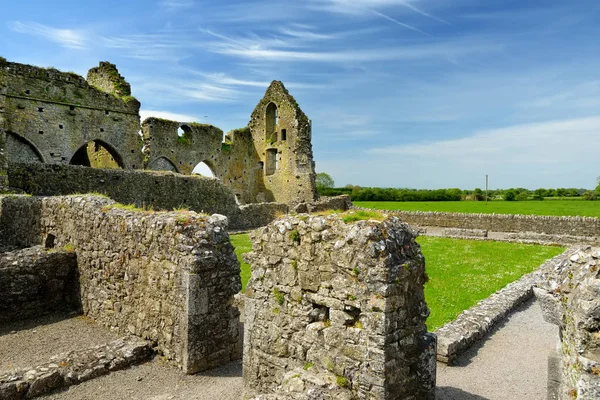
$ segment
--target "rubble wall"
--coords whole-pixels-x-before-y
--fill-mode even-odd
[[[241,289],[239,265],[228,237],[226,218],[217,215],[212,217],[191,212],[145,212],[120,205],[109,199],[87,195],[39,198],[26,196],[0,197],[0,203],[11,203],[10,211],[2,206],[0,219],[15,226],[8,231],[33,229],[27,237],[36,238],[47,247],[70,248],[77,257],[81,303],[84,314],[105,326],[124,334],[133,334],[153,342],[164,356],[178,365],[186,372],[192,373],[218,366],[240,357],[238,338],[239,312],[232,305],[234,295]],[[36,204],[39,223],[34,226],[5,213],[21,207],[25,210],[19,214],[35,220],[30,203]]]
[[[424,258],[410,228],[394,217],[382,221],[362,221],[346,224],[337,214],[325,217],[302,214],[277,220],[266,227],[252,233],[253,251],[246,256],[252,267],[252,276],[246,291],[245,311],[244,378],[247,397],[264,395],[279,399],[434,399],[435,377],[435,338],[427,333],[425,321],[429,313],[424,297],[423,286],[426,281]]]

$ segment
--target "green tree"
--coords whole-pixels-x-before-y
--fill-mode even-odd
[[[334,181],[330,175],[326,173],[322,172],[316,175],[316,185],[318,190],[330,188],[333,188],[335,184]]]
[[[514,201],[516,196],[515,192],[511,189],[509,190],[507,190],[504,194],[504,200],[507,201]]]

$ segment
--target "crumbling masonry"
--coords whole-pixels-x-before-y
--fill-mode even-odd
[[[316,200],[315,174],[311,142],[311,123],[281,82],[275,81],[269,86],[264,97],[256,107],[246,128],[235,130],[224,136],[220,129],[211,125],[149,118],[140,125],[140,104],[131,94],[131,88],[112,63],[103,62],[89,71],[86,79],[73,73],[68,73],[10,62],[0,58],[0,186],[6,183],[7,163],[30,163],[65,164],[111,168],[164,170],[190,175],[197,164],[204,162],[211,168],[214,174],[225,186],[230,187],[241,204],[268,202],[294,204]]]
[[[246,290],[244,356],[244,378],[247,398],[282,400],[291,399],[435,399],[435,337],[428,334],[425,324],[429,311],[424,299],[423,285],[426,281],[423,256],[410,228],[394,217],[382,221],[361,221],[348,225],[337,215],[324,217],[303,214],[281,219],[253,233],[253,252],[246,257],[252,266],[252,277]]]

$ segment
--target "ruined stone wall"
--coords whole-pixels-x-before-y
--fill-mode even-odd
[[[5,75],[0,73],[0,188],[7,185],[8,181],[7,176],[7,156],[6,141],[5,122],[4,118],[7,86]],[[6,61],[4,58],[0,57],[0,69],[4,68]]]
[[[273,81],[267,90],[265,95],[253,111],[249,125],[259,158],[264,166],[264,194],[266,201],[273,201],[289,204],[314,201],[317,196],[311,138],[312,133],[310,121],[281,82]]]
[[[34,317],[51,312],[62,310],[78,310],[80,306],[78,287],[77,264],[75,254],[63,249],[46,250],[38,246],[21,250],[17,250],[0,254],[0,323]]]
[[[461,213],[405,211],[390,211],[386,210],[385,213],[398,216],[403,221],[411,225],[421,227],[438,227],[472,229],[478,229],[496,232],[532,232],[559,235],[567,235],[588,237],[592,236],[600,237],[600,218],[570,216],[566,217],[529,215],[491,214],[473,214]]]
[[[40,224],[32,226],[14,217],[4,215],[7,209],[2,207],[2,220],[23,230],[38,229],[29,236],[36,237],[47,246],[73,249],[77,257],[83,312],[101,324],[122,333],[133,334],[156,343],[158,350],[189,374],[220,365],[239,357],[238,336],[239,313],[232,305],[233,297],[241,288],[238,263],[228,237],[226,219],[218,216],[210,217],[192,212],[140,212],[119,208],[112,200],[91,196],[73,196],[38,198],[23,196],[10,196],[13,211],[20,203],[25,210],[31,210],[30,202],[40,203]],[[3,204],[7,197],[0,197]]]
[[[230,219],[229,225],[230,229],[250,229],[265,225],[281,213],[287,213],[288,207],[282,204],[267,203],[255,204],[239,207],[231,190],[216,179],[195,176],[184,176],[168,172],[162,172],[98,169],[67,165],[23,164],[10,164],[8,173],[10,185],[33,195],[53,196],[80,193],[102,193],[123,204],[134,204],[140,207],[152,208],[156,210],[170,210],[178,208],[186,208],[198,212],[223,214]],[[17,237],[25,233],[13,232]]]
[[[573,250],[554,260],[553,268],[548,268],[540,284],[541,289],[535,291],[547,321],[558,325],[560,329],[560,344],[558,352],[558,362],[553,362],[553,355],[549,359],[549,398],[556,398],[561,400],[582,399],[588,400],[600,398],[600,248],[585,247]]]
[[[100,89],[94,87],[82,77],[76,74],[15,63],[0,63],[0,89],[4,81],[4,88],[0,90],[0,108],[4,109],[4,127],[7,137],[8,162],[41,162],[55,164],[69,164],[79,150],[91,141],[96,141],[106,147],[121,166],[128,169],[136,169],[143,168],[143,157],[141,151],[141,139],[138,134],[140,128],[139,117],[140,102],[128,95],[120,95],[124,91],[108,92],[101,89],[107,89],[107,84],[100,85],[101,79],[93,79],[99,74],[113,74],[114,83],[122,79],[112,64],[102,63],[88,75],[91,81],[99,84]]]
[[[189,175],[198,163],[203,162],[210,166],[214,166],[215,155],[221,151],[221,145],[223,138],[223,131],[211,125],[179,122],[156,118],[147,118],[142,125],[142,130],[146,146],[145,152],[148,156],[147,168],[151,170],[166,170]],[[178,132],[179,127],[183,130],[183,134],[179,137]]]
[[[302,215],[286,217],[252,233],[253,251],[246,257],[252,266],[252,277],[246,291],[245,310],[244,377],[246,397],[264,394],[269,399],[433,399],[435,387],[435,338],[427,334],[425,321],[429,313],[424,297],[423,286],[426,280],[424,259],[409,227],[395,218],[378,221],[361,221],[346,225],[338,215],[325,217]]]
[[[264,195],[265,191],[263,177],[264,165],[260,162],[260,158],[257,153],[251,131],[247,128],[243,128],[228,132],[225,141],[222,146],[222,150],[214,159],[215,170],[222,182],[233,190],[238,200],[241,204],[246,204],[255,203],[258,201],[273,201],[270,197]]]

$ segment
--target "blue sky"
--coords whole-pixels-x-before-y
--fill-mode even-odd
[[[490,187],[594,187],[600,168],[600,3],[596,0],[351,0],[245,0],[241,1],[163,0],[106,0],[99,2],[30,0],[21,2],[2,0],[0,4],[0,55],[12,61],[52,67],[82,74],[102,60],[112,61],[131,84],[135,95],[142,103],[143,114],[212,123],[225,131],[247,125],[250,113],[272,79],[282,80],[313,122],[313,146],[318,172],[330,172],[339,187],[349,183],[367,186],[429,188],[448,187],[472,188],[483,186],[485,173],[490,175]]]

